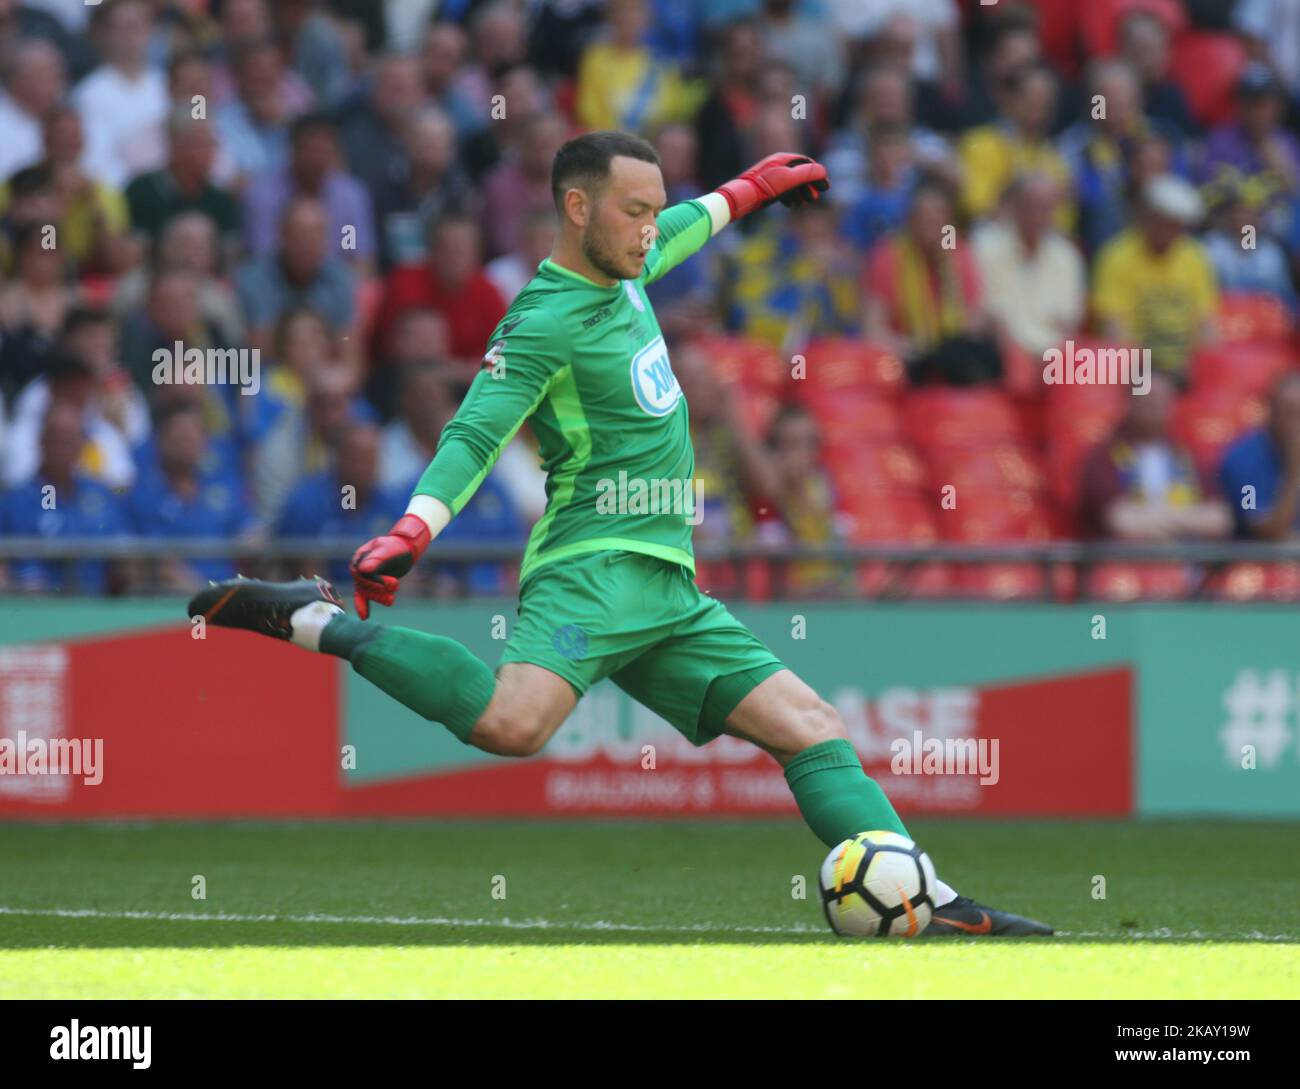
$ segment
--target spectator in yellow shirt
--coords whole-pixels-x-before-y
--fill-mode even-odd
[[[1145,185],[1137,224],[1122,232],[1100,250],[1094,271],[1093,312],[1101,335],[1124,341],[1126,346],[1151,350],[1154,367],[1181,378],[1193,349],[1210,337],[1218,305],[1218,290],[1210,257],[1202,243],[1189,233],[1202,217],[1201,199],[1192,185],[1173,174],[1154,177]]]
[[[56,223],[58,244],[77,273],[115,273],[129,266],[137,256],[128,238],[129,218],[125,197],[121,191],[103,181],[89,177],[79,165],[84,144],[82,125],[79,115],[70,105],[57,105],[41,120],[45,158],[34,168],[33,178],[39,176],[60,210]],[[0,214],[8,213],[14,196],[7,182],[0,186]]]
[[[589,129],[644,132],[666,122],[688,120],[703,101],[703,89],[684,82],[675,66],[658,61],[644,41],[650,18],[644,0],[611,0],[606,13],[610,36],[589,46],[582,55],[577,75],[576,110],[579,123]]]
[[[1035,65],[999,85],[999,121],[970,130],[959,144],[959,159],[963,174],[962,203],[964,211],[972,218],[981,218],[994,212],[1011,180],[1019,174],[1045,174],[1056,180],[1067,197],[1059,206],[1054,224],[1061,230],[1070,234],[1074,224],[1073,189],[1068,165],[1048,136],[1056,106],[1057,86],[1055,78],[1047,68]]]

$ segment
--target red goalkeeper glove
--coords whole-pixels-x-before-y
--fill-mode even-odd
[[[820,194],[830,187],[825,167],[808,157],[793,153],[776,153],[765,158],[716,190],[727,200],[733,219],[737,219],[779,200],[788,207],[804,204],[819,199]]]
[[[420,517],[408,513],[403,516],[387,534],[373,539],[362,545],[353,555],[350,568],[354,581],[354,602],[359,618],[368,619],[370,601],[390,607],[394,602],[399,579],[411,570],[430,543],[431,537],[428,526]]]

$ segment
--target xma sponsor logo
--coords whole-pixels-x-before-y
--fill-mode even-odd
[[[661,335],[640,351],[632,359],[630,372],[633,391],[638,405],[648,414],[654,416],[665,416],[675,408],[681,396],[681,389],[671,367],[665,342]]]

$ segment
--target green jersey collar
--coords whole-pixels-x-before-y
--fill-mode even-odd
[[[619,281],[610,286],[599,284],[575,271],[559,265],[547,257],[541,262],[539,269],[546,270],[584,285],[597,290],[613,292],[621,288],[623,281]]]

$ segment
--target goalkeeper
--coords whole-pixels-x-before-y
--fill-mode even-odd
[[[668,208],[657,153],[642,139],[616,132],[593,132],[566,142],[553,160],[552,189],[559,222],[556,246],[512,304],[487,346],[483,364],[397,525],[359,548],[351,561],[357,618],[348,617],[335,590],[321,579],[277,584],[239,578],[211,586],[191,600],[188,612],[213,624],[256,631],[346,659],[361,676],[471,746],[505,757],[539,752],[591,686],[606,677],[700,746],[724,733],[747,739],[777,759],[810,830],[830,846],[865,830],[907,831],[880,787],[866,775],[837,713],[718,602],[697,590],[691,541],[694,463],[686,407],[645,288],[698,250],[727,225],[780,199],[787,206],[814,200],[829,187],[824,166],[797,154],[773,154],[710,194]],[[369,621],[372,604],[392,605],[401,579],[468,501],[524,421],[531,421],[547,476],[547,509],[533,530],[521,565],[519,618],[495,672],[454,639]],[[1049,934],[1045,925],[977,904],[939,881],[930,933]],[[629,489],[678,502],[627,502]]]

